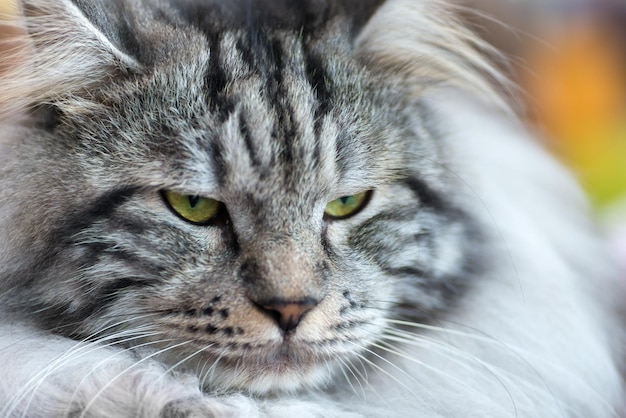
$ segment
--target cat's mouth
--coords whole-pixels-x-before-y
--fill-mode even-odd
[[[328,378],[328,364],[332,360],[327,357],[306,355],[292,349],[281,348],[278,352],[273,353],[263,358],[251,358],[244,361],[227,362],[223,365],[236,374],[234,388],[260,394],[265,394],[275,392],[292,392],[307,387],[322,385]]]
[[[163,351],[163,359],[167,364],[176,365],[189,373],[196,374],[208,390],[233,390],[263,394],[281,392],[293,392],[305,387],[321,386],[330,379],[329,370],[334,370],[333,365],[354,354],[354,342],[346,336],[320,332],[315,326],[308,326],[304,323],[291,330],[282,330],[273,323],[267,322],[266,327],[252,327],[249,323],[247,328],[240,328],[232,324],[245,324],[245,318],[236,318],[232,312],[229,317],[224,316],[222,324],[202,321],[203,317],[198,318],[196,309],[195,315],[184,322],[180,320],[180,314],[175,317],[178,321],[166,322],[167,328],[173,331],[170,335],[176,342],[171,350],[166,346],[156,346]]]
[[[326,363],[331,359],[327,356],[316,350],[314,345],[301,342],[293,342],[289,338],[285,338],[281,343],[269,344],[261,349],[251,351],[243,356],[245,360],[244,364],[249,367],[270,373],[293,372],[293,369],[304,369],[322,363]],[[224,356],[230,360],[236,360],[241,366],[242,358],[236,353],[232,356]]]
[[[294,392],[304,387],[321,386],[328,380],[329,363],[336,362],[336,356],[332,356],[325,350],[320,350],[318,343],[294,341],[290,338],[285,338],[280,342],[258,345],[253,348],[243,349],[235,347],[220,353],[206,353],[206,356],[198,356],[188,363],[186,369],[191,372],[196,373],[200,370],[199,378],[207,386],[207,390],[234,390],[262,394],[286,392]],[[216,387],[215,382],[219,382],[220,387]]]

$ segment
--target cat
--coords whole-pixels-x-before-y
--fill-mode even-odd
[[[491,50],[459,22],[449,4],[435,0],[19,0],[20,17],[2,61],[11,63],[0,81],[0,417],[624,417],[624,326],[619,311],[625,292],[575,180],[523,129],[506,97],[507,81],[490,63]]]

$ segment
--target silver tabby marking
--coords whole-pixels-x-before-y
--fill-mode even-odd
[[[1,416],[323,416],[600,416],[619,415],[624,393],[617,350],[623,342],[612,301],[618,290],[611,265],[584,214],[584,204],[567,175],[520,133],[491,84],[502,80],[477,51],[484,48],[438,1],[298,1],[21,0],[23,34],[10,58],[17,64],[1,79],[0,196],[0,372],[9,379],[0,384]],[[219,214],[204,226],[185,221],[167,206],[163,191],[215,199],[222,204]],[[329,201],[367,191],[366,206],[353,216],[337,219],[323,215]],[[597,291],[586,288],[592,277]]]

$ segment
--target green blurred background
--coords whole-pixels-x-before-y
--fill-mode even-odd
[[[469,9],[463,14],[481,35],[508,57],[509,65],[504,67],[521,88],[522,105],[520,110],[528,124],[557,156],[572,168],[588,195],[609,239],[611,249],[624,268],[626,279],[626,0],[456,0],[460,5]]]
[[[503,51],[512,59],[510,71],[525,93],[525,112],[530,125],[539,132],[553,150],[575,169],[583,185],[598,209],[606,208],[626,199],[626,3],[622,0],[534,0],[515,1],[509,0],[464,0],[464,5],[481,11],[501,21],[506,27],[470,13],[466,15],[484,37]]]

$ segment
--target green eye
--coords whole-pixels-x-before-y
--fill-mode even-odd
[[[163,191],[164,198],[172,210],[183,219],[194,224],[203,224],[208,222],[217,216],[220,210],[220,202],[213,199],[190,195],[184,195],[169,191]]]
[[[325,215],[335,219],[343,219],[354,215],[360,211],[366,204],[368,202],[369,192],[363,192],[354,195],[346,196],[340,198],[330,202],[325,209]]]

